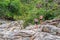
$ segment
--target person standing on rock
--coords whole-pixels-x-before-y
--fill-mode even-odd
[[[35,25],[35,29],[38,28],[38,19],[36,18],[34,19]]]
[[[42,14],[39,18],[40,20],[40,24],[43,24],[43,18]]]

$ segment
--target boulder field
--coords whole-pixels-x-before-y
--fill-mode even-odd
[[[35,25],[31,25],[27,26],[24,30],[23,27],[23,21],[16,21],[8,22],[2,21],[4,22],[0,21],[0,40],[60,40],[60,20],[58,19],[54,19],[56,20],[49,20],[45,21],[41,26],[39,23],[38,28],[35,29]]]

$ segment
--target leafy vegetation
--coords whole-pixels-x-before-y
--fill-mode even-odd
[[[11,20],[25,20],[25,25],[24,23],[25,27],[28,23],[30,23],[34,24],[34,20],[33,22],[34,18],[39,18],[40,15],[43,15],[44,16],[44,20],[52,19],[59,15],[60,15],[60,4],[57,3],[52,0],[47,0],[49,1],[43,0],[0,0],[0,16],[1,18],[5,18]]]

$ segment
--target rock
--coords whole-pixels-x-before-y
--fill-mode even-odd
[[[31,40],[30,37],[22,37],[22,40]]]
[[[59,28],[60,28],[60,23],[56,26]]]
[[[35,25],[31,25],[29,26],[28,26],[24,29],[30,30],[35,28]]]
[[[51,27],[51,32],[50,33],[54,35],[56,35],[57,29],[59,28],[54,28],[56,27],[52,28]]]
[[[56,26],[50,25],[41,25],[42,29],[42,31],[47,32],[51,32],[52,28],[58,28]]]
[[[52,20],[47,20],[44,22],[42,23],[44,24],[47,25],[45,24],[53,25],[57,26],[60,22],[60,19],[54,19]]]
[[[60,28],[58,28],[56,34],[56,35],[60,36]]]
[[[52,23],[49,24],[51,25],[55,25],[56,26],[60,23],[56,22],[52,22]]]
[[[12,21],[9,26],[10,27],[20,27],[21,30],[23,27],[23,23],[20,21]],[[20,22],[21,22],[21,23],[20,24]]]
[[[22,20],[20,21],[13,21],[8,23],[4,23],[0,25],[0,40],[60,40],[60,25],[59,27],[60,23],[59,24],[60,20],[58,20],[54,19],[56,20],[52,20],[48,21],[50,20],[46,21],[46,24],[41,25],[39,24],[37,29],[35,29],[35,25],[31,25],[27,26],[24,30],[23,27],[23,21]],[[53,24],[58,23],[55,25]],[[57,24],[57,28],[56,26]],[[52,23],[52,24],[51,25],[51,23]]]
[[[12,21],[8,22],[5,23],[4,21],[3,24],[1,21],[2,24],[0,26],[0,38],[3,38],[0,40],[21,40],[23,39],[19,37],[22,37],[19,35],[21,28],[22,30],[23,25],[23,21]]]
[[[24,29],[28,30],[32,30],[36,32],[38,31],[42,31],[43,26],[39,25],[38,24],[38,28],[36,30],[35,25],[30,25],[28,28],[28,26]]]
[[[36,33],[40,35],[36,35],[34,39],[35,40],[60,40],[60,36],[55,36],[45,32],[39,32],[41,33]]]
[[[3,29],[8,27],[9,24],[2,24],[1,26],[0,24],[0,28],[4,28]]]
[[[21,36],[25,37],[29,37],[34,35],[36,33],[34,31],[30,30],[21,30],[20,33]]]

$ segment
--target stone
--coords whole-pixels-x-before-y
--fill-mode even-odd
[[[51,32],[52,28],[55,28],[57,26],[49,25],[41,25],[42,27],[42,31],[49,32]]]
[[[31,40],[31,38],[29,37],[22,37],[22,40]]]
[[[59,28],[60,28],[60,23],[56,26]]]
[[[55,19],[55,20],[51,20],[50,21],[48,20],[48,21],[46,21],[46,24],[42,24],[42,25],[39,24],[37,29],[35,29],[35,25],[30,25],[25,28],[24,30],[22,27],[23,27],[23,21],[21,20],[21,21],[12,21],[8,23],[5,23],[3,22],[3,24],[0,25],[0,40],[60,40],[60,26],[59,25],[60,25],[59,21],[60,22],[60,21]],[[58,25],[57,25],[57,28],[56,25],[51,25],[51,23],[54,24],[56,22]],[[59,23],[59,24],[58,23]]]
[[[42,30],[42,32],[50,32],[50,31],[47,27],[43,27]]]
[[[36,35],[34,40],[60,40],[60,36],[55,36],[45,32],[39,32],[41,33],[36,33],[40,35]]]
[[[35,27],[35,25],[31,25],[29,26],[28,26],[24,29],[29,30],[36,28]]]
[[[21,30],[20,33],[20,35],[24,37],[28,37],[34,35],[36,33],[34,31],[30,30]]]

